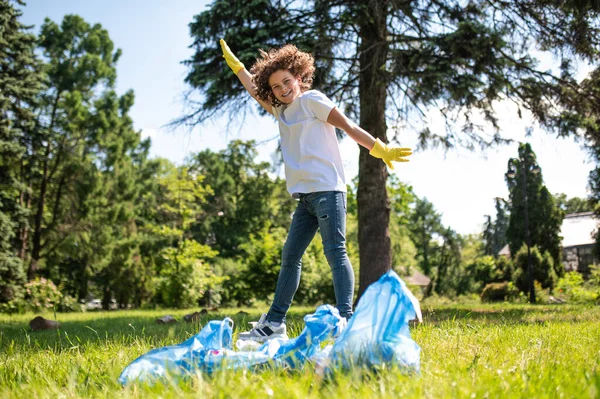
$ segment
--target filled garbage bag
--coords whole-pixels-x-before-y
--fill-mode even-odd
[[[345,324],[336,308],[330,305],[319,306],[314,313],[304,317],[305,327],[298,337],[291,339],[270,339],[254,351],[233,351],[232,346],[233,321],[228,318],[221,321],[210,321],[198,334],[179,344],[155,349],[139,357],[126,367],[119,378],[121,385],[136,381],[153,382],[160,379],[184,377],[199,371],[206,373],[228,369],[256,369],[266,365],[273,367],[300,368],[309,362],[317,365],[317,369],[327,372],[337,367],[374,366],[386,363],[399,365],[415,371],[419,370],[420,347],[410,338],[408,323],[413,318],[422,319],[418,302],[395,272],[390,271],[369,287],[360,299],[355,313],[343,330]],[[330,341],[337,337],[333,345],[324,346],[325,342]]]
[[[202,329],[200,333],[177,345],[155,349],[139,357],[126,367],[119,377],[119,382],[123,385],[136,380],[150,383],[166,377],[174,379],[200,371],[207,373],[223,369],[251,368],[260,365],[269,365],[275,367],[299,368],[308,360],[320,351],[321,343],[332,338],[333,334],[339,334],[338,327],[342,319],[337,309],[330,305],[322,305],[317,308],[315,313],[304,317],[305,327],[298,337],[291,339],[271,339],[264,343],[255,351],[232,351],[232,320],[227,318],[222,321],[211,321]]]
[[[179,344],[155,349],[137,358],[124,369],[119,378],[119,383],[124,384],[136,380],[151,382],[165,378],[177,378],[196,371],[204,362],[207,355],[212,351],[218,351],[231,347],[233,322],[229,317],[221,321],[211,321],[196,335]]]
[[[274,368],[282,367],[293,368],[301,368],[307,361],[311,361],[321,350],[321,343],[331,340],[334,335],[339,334],[338,326],[342,325],[341,318],[337,309],[330,305],[320,305],[313,314],[304,316],[305,327],[298,337],[290,339],[271,339],[267,341],[255,351],[240,351],[224,350],[219,353],[215,351],[210,352],[202,366],[203,370],[209,372],[219,369],[230,369],[249,368],[259,365],[267,365]]]
[[[350,319],[347,326],[333,345],[330,353],[329,367],[375,366],[383,364],[393,364],[418,372],[420,367],[420,347],[411,339],[408,321],[415,319],[422,321],[421,311],[418,301],[394,271],[389,271],[376,282],[370,285],[361,297],[353,315]]]

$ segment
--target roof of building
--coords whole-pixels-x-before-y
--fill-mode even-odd
[[[566,215],[563,221],[561,229],[562,243],[562,247],[566,248],[594,244],[595,241],[593,236],[597,229],[599,224],[599,221],[592,212],[584,212],[582,213],[578,213]]]
[[[418,286],[427,286],[430,284],[431,280],[429,277],[420,272],[416,270],[413,270],[411,275],[409,276],[402,276],[402,278],[405,282],[407,284]]]
[[[507,244],[499,251],[498,255],[501,256],[509,257],[510,256],[510,252],[509,245]]]

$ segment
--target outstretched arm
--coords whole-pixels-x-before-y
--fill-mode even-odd
[[[329,114],[327,121],[330,124],[344,131],[355,141],[360,145],[366,148],[370,151],[370,155],[383,160],[390,169],[394,169],[392,162],[406,162],[410,161],[406,157],[413,153],[410,148],[389,147],[379,139],[375,139],[373,136],[356,124],[351,121],[335,106]]]
[[[259,99],[256,95],[256,90],[252,82],[252,75],[247,71],[242,63],[235,56],[229,48],[226,42],[221,38],[220,43],[226,63],[231,69],[251,96],[268,112],[272,114],[272,106],[269,104]]]

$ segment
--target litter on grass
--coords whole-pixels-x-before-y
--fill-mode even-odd
[[[341,318],[336,308],[330,305],[319,306],[314,313],[304,317],[305,327],[298,337],[291,339],[271,339],[254,350],[239,350],[250,347],[238,344],[238,351],[232,349],[233,322],[230,318],[210,321],[198,334],[179,344],[155,349],[137,358],[124,369],[119,378],[119,382],[124,385],[136,381],[151,383],[166,378],[181,378],[200,372],[209,374],[217,370],[256,369],[263,365],[275,368],[301,368],[307,363],[315,364],[317,370],[326,374],[336,368],[369,367],[384,365],[396,365],[408,371],[420,372],[420,347],[411,339],[408,322],[414,319],[422,320],[419,303],[395,272],[390,271],[369,287],[359,301],[354,314],[342,330]]]

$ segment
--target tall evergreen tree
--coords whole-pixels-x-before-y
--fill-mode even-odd
[[[19,20],[22,14],[15,6],[15,1],[0,0],[0,303],[8,301],[20,295],[20,287],[25,281],[24,266],[23,262],[25,255],[22,251],[21,241],[24,233],[28,232],[26,197],[27,188],[19,170],[27,164],[26,153],[29,139],[35,129],[35,117],[33,111],[38,95],[42,88],[43,79],[40,69],[40,63],[35,54],[36,39]],[[16,4],[23,5],[19,0]]]
[[[490,137],[478,131],[472,115],[479,110],[488,122],[497,127],[493,103],[508,98],[513,99],[544,123],[558,123],[562,116],[552,100],[562,95],[566,85],[579,94],[568,59],[574,54],[593,59],[599,47],[596,22],[600,7],[592,1],[534,1],[524,2],[475,0],[466,2],[458,0],[412,1],[389,0],[347,1],[310,0],[294,2],[271,0],[246,1],[236,0],[215,0],[208,10],[196,16],[190,26],[195,54],[186,63],[191,69],[185,81],[203,94],[202,101],[190,104],[194,109],[179,122],[195,125],[216,114],[229,110],[234,115],[239,115],[241,107],[249,101],[239,83],[224,66],[217,40],[223,37],[245,65],[252,65],[259,48],[277,47],[290,42],[314,54],[317,64],[316,88],[335,98],[351,116],[358,117],[359,125],[387,143],[388,125],[409,126],[430,107],[441,109],[450,122],[455,112],[463,115],[466,122],[462,128],[451,128],[445,132],[433,132],[425,127],[418,135],[422,147],[439,144],[446,146],[484,147],[504,140],[497,133]],[[384,164],[361,149],[359,159],[358,207],[360,258],[360,293],[391,266],[391,247],[388,228],[390,207],[386,192],[387,171]],[[537,46],[545,50],[555,50],[564,62],[560,77],[536,68],[537,60],[531,56],[531,48]]]
[[[531,242],[531,247],[537,246],[542,254],[547,251],[551,256],[555,264],[560,264],[562,260],[560,243],[561,243],[560,231],[564,214],[555,204],[552,196],[543,183],[543,176],[541,170],[537,174],[531,172],[532,167],[536,162],[536,156],[529,144],[520,144],[518,159],[508,161],[516,164],[516,176],[512,178],[505,176],[510,196],[510,215],[507,233],[507,238],[512,256],[516,254],[526,242],[524,190],[527,198],[527,208],[529,223],[529,231]],[[528,173],[525,179],[524,173]]]

